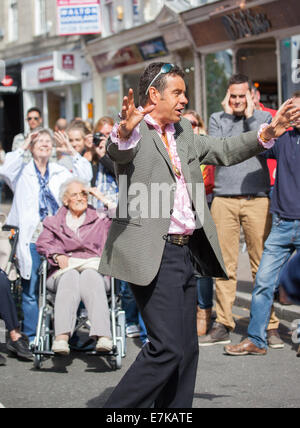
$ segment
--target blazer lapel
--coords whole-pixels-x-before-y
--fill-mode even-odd
[[[144,120],[142,123],[143,128],[145,126],[148,131],[153,139],[158,150],[165,160],[175,180],[175,177],[170,159],[168,153],[164,144],[157,132],[153,127],[148,127],[148,126]]]
[[[181,162],[181,168],[186,182],[190,182],[190,172],[187,163],[187,143],[185,139],[183,137],[183,128],[182,128],[180,123],[176,123],[175,126],[175,133],[174,138],[175,136],[177,152]]]

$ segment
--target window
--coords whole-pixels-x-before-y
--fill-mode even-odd
[[[281,70],[282,92],[282,100],[285,101],[293,95],[293,93],[300,90],[300,35],[297,35],[281,40],[280,45]]]
[[[47,33],[47,29],[46,10],[46,0],[35,0],[35,34],[36,36],[43,35]]]
[[[103,22],[103,37],[108,36],[112,34],[114,34],[114,7],[113,0],[103,0],[105,1],[100,4],[102,4]]]
[[[18,4],[17,0],[9,0],[8,19],[8,36],[9,42],[14,42],[18,40]]]

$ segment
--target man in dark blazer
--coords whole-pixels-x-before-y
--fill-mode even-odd
[[[198,359],[198,345],[196,325],[197,298],[195,272],[208,276],[227,277],[219,245],[215,226],[206,203],[202,175],[200,169],[200,164],[232,165],[264,151],[263,144],[283,133],[291,120],[300,114],[290,103],[283,108],[271,125],[262,130],[260,143],[256,132],[246,133],[238,137],[223,139],[195,135],[189,122],[181,117],[188,100],[185,95],[186,89],[183,70],[172,64],[152,63],[146,69],[140,80],[140,108],[136,108],[132,89],[124,99],[120,123],[115,126],[108,142],[108,153],[115,163],[120,185],[120,198],[116,217],[113,221],[102,257],[99,271],[130,283],[148,333],[149,343],[143,347],[138,357],[106,403],[107,408],[143,408],[153,406],[157,408],[187,408],[192,406]],[[158,199],[154,193],[158,186],[170,190]],[[170,203],[170,210],[165,209]]]

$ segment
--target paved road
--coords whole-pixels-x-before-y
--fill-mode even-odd
[[[246,408],[265,407],[269,408],[286,407],[300,407],[300,386],[299,382],[300,366],[300,359],[296,357],[295,345],[292,344],[289,332],[289,321],[284,321],[281,327],[281,332],[286,345],[283,350],[270,350],[266,356],[231,357],[223,354],[223,346],[215,346],[208,348],[200,348],[199,362],[194,401],[194,408]],[[36,371],[31,363],[25,363],[9,358],[6,367],[0,367],[0,403],[7,408],[97,408],[102,407],[111,392],[137,355],[140,349],[138,339],[129,339],[127,356],[123,361],[122,369],[116,372],[112,371],[106,360],[98,357],[93,357],[80,353],[72,353],[70,357],[58,357],[46,361],[41,371]],[[249,310],[245,308],[235,307],[234,312],[237,322],[237,329],[232,335],[232,341],[237,344],[245,334],[249,318]],[[241,253],[240,260],[238,289],[249,292],[251,288],[251,277],[247,255]],[[5,345],[0,345],[0,352],[5,353]],[[295,314],[300,318],[299,308],[295,308]]]
[[[270,350],[266,356],[255,356],[233,357],[224,355],[222,346],[215,346],[208,348],[200,348],[199,363],[195,393],[194,408],[223,408],[232,407],[237,408],[274,407],[300,407],[300,387],[299,383],[300,365],[300,359],[296,357],[288,330],[289,326],[286,322],[281,331],[286,344],[284,350]],[[34,370],[31,363],[25,363],[9,358],[6,367],[0,367],[0,401],[5,407],[12,408],[95,408],[102,407],[114,387],[123,375],[139,352],[138,339],[128,339],[128,354],[123,361],[123,368],[116,372],[112,371],[105,359],[86,355],[81,353],[72,353],[70,357],[59,357],[46,361],[41,371]],[[237,343],[245,333],[249,314],[248,310],[236,307],[234,311],[237,319],[237,330],[232,336],[233,342]],[[0,344],[0,350],[4,352],[4,346]]]

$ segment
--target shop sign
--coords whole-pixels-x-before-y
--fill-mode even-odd
[[[227,15],[222,17],[222,21],[227,33],[232,40],[235,40],[267,32],[271,27],[270,22],[267,17],[264,13],[252,13],[251,10],[241,11]]]
[[[75,66],[75,56],[72,54],[62,54],[62,69],[65,70],[74,70]]]
[[[168,50],[167,49],[163,38],[159,36],[159,38],[140,43],[123,48],[117,51],[112,51],[108,53],[95,56],[93,59],[99,73],[107,72],[116,69],[127,66],[132,65],[156,58],[164,56],[168,54]]]
[[[49,66],[45,67],[42,67],[38,69],[38,79],[39,83],[45,83],[54,81],[54,66]]]
[[[108,53],[95,56],[93,59],[99,73],[107,72],[116,69],[127,66],[136,64],[143,61],[142,57],[137,46],[138,45],[132,45],[121,49],[117,51],[112,51]]]
[[[11,87],[13,85],[14,81],[12,77],[8,75],[7,74],[4,78],[3,80],[2,78],[1,84],[6,87]]]
[[[100,0],[57,0],[57,12],[58,34],[62,36],[73,35],[97,34],[101,33],[101,23]]]
[[[144,42],[138,44],[141,53],[145,61],[160,57],[167,55],[168,55],[168,49],[167,49],[163,38],[159,36],[159,38]]]

